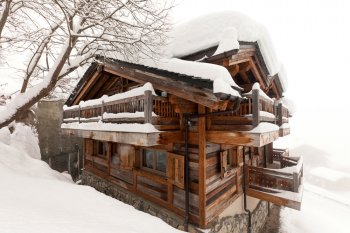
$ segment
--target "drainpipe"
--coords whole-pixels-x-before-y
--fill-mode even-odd
[[[215,112],[202,114],[184,114],[185,122],[185,230],[188,231],[189,219],[189,185],[190,181],[189,164],[189,158],[188,143],[190,119],[199,118],[201,117],[212,116],[223,114],[232,113],[232,114],[238,111],[242,100],[240,97],[237,102],[237,106],[232,110]]]
[[[186,123],[185,130],[185,230],[188,231],[189,217],[189,181],[190,183],[189,174],[189,162],[188,143],[188,136],[189,126],[190,120],[189,122],[189,117],[186,113],[185,118],[185,125]]]
[[[244,155],[243,162],[243,185],[244,201],[244,211],[248,213],[248,233],[251,233],[252,228],[251,225],[251,221],[252,215],[251,217],[251,212],[248,208],[247,210],[247,206],[246,189],[246,170],[245,155],[243,150],[243,157]]]

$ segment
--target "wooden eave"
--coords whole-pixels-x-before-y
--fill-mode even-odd
[[[227,131],[223,131],[207,130],[205,137],[207,142],[219,144],[234,145],[252,146],[257,147],[261,147],[270,143],[278,139],[279,135],[279,131],[274,131],[263,133],[251,133],[248,131],[235,132]],[[165,144],[180,141],[184,141],[184,134],[180,131],[172,131],[170,132],[162,132],[161,131],[158,144]],[[199,135],[197,132],[189,132],[189,143],[195,143]]]
[[[199,78],[182,75],[153,68],[146,67],[142,65],[133,64],[114,60],[105,60],[103,70],[108,73],[116,75],[142,84],[149,82],[152,83],[153,87],[160,90],[165,91],[176,96],[213,109],[219,109],[226,103],[213,94],[212,89],[213,81],[199,79]]]
[[[65,135],[73,135],[78,137],[97,140],[114,142],[128,144],[139,146],[146,146],[144,147],[159,145],[158,140],[159,142],[159,136],[160,132],[147,133],[137,132],[121,132],[107,131],[91,130],[73,129],[61,128],[62,133]]]
[[[213,109],[220,109],[227,104],[225,100],[220,100],[221,96],[216,97],[213,93],[213,82],[208,79],[202,79],[197,77],[189,76],[145,66],[102,57],[98,57],[96,58],[104,64],[93,64],[86,72],[69,98],[65,104],[69,106],[77,104],[89,95],[87,94],[98,85],[103,85],[106,80],[111,79],[115,76],[121,77],[142,84],[149,82],[157,89],[164,91],[179,97]]]

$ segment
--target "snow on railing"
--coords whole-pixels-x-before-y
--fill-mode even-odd
[[[142,88],[136,88],[131,91],[110,96],[79,103],[79,105],[64,108],[63,118],[64,122],[95,122],[99,121],[108,122],[127,122],[152,123],[152,117],[177,117],[178,115],[175,111],[173,106],[166,97],[154,96],[155,94],[151,85],[148,88],[146,83]]]

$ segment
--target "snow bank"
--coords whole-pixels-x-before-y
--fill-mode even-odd
[[[42,161],[38,160],[32,158],[21,150],[0,142],[0,187],[2,187],[0,194],[0,232],[23,233],[38,233],[42,232],[59,233],[64,232],[87,233],[96,233],[98,232],[109,233],[121,232],[126,233],[162,233],[166,232],[171,233],[182,232],[173,228],[166,224],[161,220],[148,214],[136,210],[132,207],[103,194],[90,187],[77,185],[69,181],[64,175],[50,169],[48,165]]]
[[[41,160],[41,157],[39,145],[39,141],[37,135],[34,133],[32,128],[22,123],[16,123],[14,128],[15,128],[14,132],[11,135],[11,145],[15,147],[16,148],[23,150],[25,152],[33,158]]]
[[[328,196],[325,190],[315,188],[305,184],[304,188],[302,208],[300,212],[289,208],[282,208],[280,213],[281,221],[281,227],[280,232],[305,233],[327,233],[331,232],[344,233],[349,233],[349,226],[350,206],[338,200],[341,200],[336,195]]]
[[[90,130],[106,131],[127,132],[151,133],[159,132],[152,124],[148,123],[144,124],[130,123],[119,124],[111,123],[104,123],[100,121],[98,122],[80,123],[76,122],[72,123],[65,123],[61,124],[61,128],[69,129]]]

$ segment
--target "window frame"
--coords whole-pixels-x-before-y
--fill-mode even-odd
[[[162,176],[166,176],[167,168],[167,164],[168,152],[164,150],[149,148],[140,148],[140,169],[154,173],[155,173]],[[164,153],[165,155],[165,171],[157,170],[157,160],[156,151],[159,151]],[[145,151],[148,151],[146,150],[154,152],[152,154],[153,163],[152,164],[152,168],[145,166],[144,165],[144,159]]]

